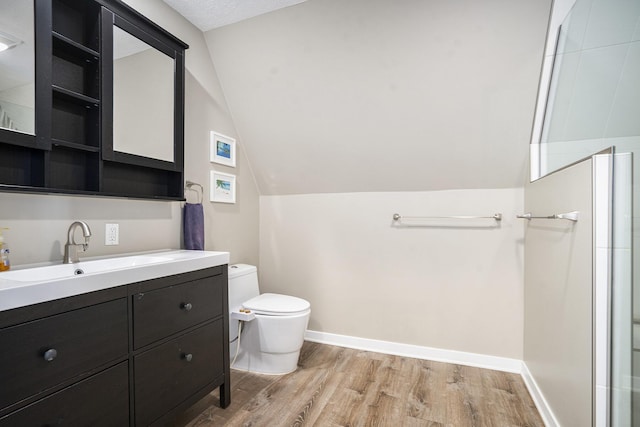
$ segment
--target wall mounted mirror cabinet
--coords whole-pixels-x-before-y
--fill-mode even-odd
[[[35,118],[31,134],[25,129],[0,127],[0,191],[63,193],[174,200],[183,200],[184,102],[184,53],[188,46],[119,0],[8,0],[8,3],[32,4],[29,22],[34,42],[29,58],[35,65]],[[4,16],[7,1],[3,1],[0,7],[0,16]],[[0,106],[4,86],[0,78]],[[15,59],[11,64],[17,67]]]

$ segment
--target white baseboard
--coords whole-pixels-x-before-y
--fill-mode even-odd
[[[546,427],[559,427],[560,425],[543,395],[537,384],[533,378],[525,362],[522,362],[522,371],[521,375],[534,402]]]
[[[325,344],[395,355],[420,359],[429,360],[496,370],[513,373],[522,374],[522,360],[479,354],[399,343],[341,335],[329,333],[307,330],[305,336],[305,340]]]

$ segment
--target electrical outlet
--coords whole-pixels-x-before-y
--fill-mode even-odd
[[[119,224],[105,224],[105,245],[119,245]]]

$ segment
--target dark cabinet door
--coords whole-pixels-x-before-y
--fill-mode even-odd
[[[129,425],[128,362],[123,362],[111,368],[38,401],[0,419],[0,427],[31,426],[65,426],[120,427]]]
[[[183,335],[171,341],[153,348],[134,357],[136,425],[143,426],[149,425],[159,417],[177,406],[199,390],[216,381],[221,383],[224,376],[222,344],[223,340],[223,320],[219,319]]]

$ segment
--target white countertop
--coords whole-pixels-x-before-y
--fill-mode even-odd
[[[58,264],[20,268],[6,272],[0,272],[0,311],[82,294],[137,282],[228,264],[229,260],[229,252],[178,250],[167,250],[96,259],[88,259],[72,264]],[[76,275],[72,272],[81,268],[84,274]]]

